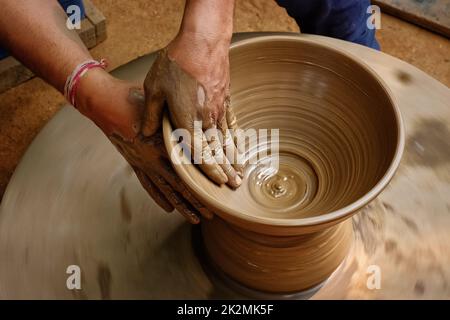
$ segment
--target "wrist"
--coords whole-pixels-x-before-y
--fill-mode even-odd
[[[100,68],[92,69],[81,78],[76,95],[76,101],[77,109],[84,115],[93,121],[108,137],[116,133],[126,140],[131,140],[135,138],[139,130],[143,107],[143,95],[139,94],[142,90],[136,84],[116,79],[104,70]]]
[[[193,26],[185,27],[181,28],[176,37],[176,38],[193,40],[198,42],[203,41],[213,44],[230,43],[232,36],[232,25],[229,26],[225,25],[221,25],[219,26],[212,26],[200,28]]]
[[[100,68],[95,68],[90,70],[79,80],[79,84],[77,90],[75,94],[75,98],[77,109],[84,115],[95,121],[97,117],[106,112],[106,110],[102,110],[104,106],[98,103],[99,97],[102,93],[108,87],[108,83],[111,81],[111,77],[108,72]]]
[[[228,52],[231,41],[231,35],[227,36],[223,34],[219,36],[213,34],[209,34],[204,32],[198,33],[187,31],[183,31],[178,34],[174,39],[169,46],[169,52],[174,52],[172,51],[179,50],[184,51],[184,54],[189,55],[191,50],[193,51],[194,55],[198,55],[198,58],[201,58],[202,53],[207,53],[213,56],[215,52],[222,52],[225,48],[227,52]]]
[[[187,0],[184,14],[180,30],[178,36],[182,37],[186,35],[190,37],[203,38],[203,40],[217,42],[230,41],[232,36],[233,26],[234,0]]]

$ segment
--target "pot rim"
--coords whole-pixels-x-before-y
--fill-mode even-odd
[[[390,89],[378,74],[365,63],[352,54],[327,43],[326,44],[315,40],[315,36],[308,35],[305,37],[301,35],[271,34],[237,41],[232,43],[230,47],[230,51],[241,46],[268,41],[281,40],[301,42],[309,43],[330,50],[339,55],[342,55],[350,59],[364,69],[367,73],[371,74],[385,92],[391,103],[394,113],[397,126],[397,142],[394,156],[388,168],[382,178],[368,192],[358,199],[350,204],[344,207],[334,211],[316,216],[303,218],[275,218],[259,217],[234,210],[217,201],[200,187],[196,183],[185,171],[184,165],[173,166],[176,172],[191,191],[197,197],[209,207],[214,209],[216,214],[225,220],[236,224],[236,219],[250,223],[272,227],[284,227],[289,228],[308,227],[312,227],[324,224],[328,226],[332,224],[340,222],[355,213],[369,203],[386,187],[393,177],[400,163],[403,153],[405,142],[405,135],[404,124],[398,104],[393,94]],[[169,155],[173,148],[171,138],[172,127],[169,118],[166,113],[163,120],[163,130],[164,142]],[[194,166],[191,163],[185,166]]]

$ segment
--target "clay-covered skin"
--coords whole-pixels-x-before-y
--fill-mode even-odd
[[[140,133],[132,140],[126,140],[116,134],[108,137],[132,167],[141,184],[144,188],[157,204],[169,213],[175,209],[180,213],[191,223],[196,224],[200,222],[200,218],[197,213],[208,219],[213,217],[212,213],[199,202],[185,186],[185,185],[175,173],[172,168],[163,143],[161,132],[158,132],[150,137],[145,137]]]
[[[134,169],[141,183],[147,191],[158,204],[167,211],[171,211],[175,208],[192,223],[200,223],[200,218],[197,213],[208,219],[212,218],[212,213],[194,197],[185,184],[177,175],[172,168],[168,154],[163,144],[161,128],[161,118],[163,110],[167,110],[176,127],[186,129],[193,134],[193,121],[202,119],[198,111],[198,90],[201,86],[195,79],[169,58],[168,48],[164,48],[159,53],[147,76],[144,84],[145,94],[145,100],[143,93],[135,90],[130,95],[138,113],[137,117],[142,123],[136,127],[137,133],[135,137],[130,139],[124,138],[119,134],[107,134],[109,138]],[[233,188],[238,188],[243,166],[236,162],[238,151],[232,134],[227,129],[238,130],[237,121],[228,97],[225,101],[225,114],[222,115],[220,129],[226,138],[222,141],[218,139],[208,142],[205,136],[201,137],[202,145],[202,162],[199,166],[208,177],[218,184],[226,182]],[[232,153],[235,157],[222,163],[217,163],[211,151],[217,156],[229,145],[236,150]]]
[[[160,127],[165,103],[171,120],[175,129],[185,129],[189,132],[191,139],[191,151],[194,156],[194,139],[201,141],[201,153],[198,165],[205,174],[218,185],[226,183],[233,188],[240,187],[243,165],[237,162],[238,152],[233,134],[237,128],[236,119],[230,104],[228,88],[228,83],[219,85],[218,90],[221,92],[216,92],[213,85],[199,82],[198,78],[182,68],[169,55],[170,47],[161,50],[146,78],[144,85],[147,104],[144,115],[142,131],[144,135],[150,136],[156,128]],[[210,106],[214,100],[218,99],[217,95],[226,97],[222,100],[224,113],[211,114],[215,109]],[[203,131],[212,128],[217,128],[222,134],[223,139],[207,139]],[[194,121],[201,121],[201,132],[194,132]],[[223,157],[224,152],[228,147],[235,149],[230,153],[226,153],[227,157]],[[220,53],[226,56],[228,61],[228,53]],[[224,69],[228,73],[228,65]]]
[[[200,223],[200,215],[210,219],[213,214],[197,201],[174,172],[162,143],[161,133],[160,129],[150,137],[146,137],[142,134],[141,125],[145,107],[145,98],[142,88],[136,83],[118,79],[99,69],[92,69],[81,81],[77,94],[78,110],[96,124],[118,149],[134,170],[142,185],[147,192],[164,210],[169,212],[175,209],[192,223]]]

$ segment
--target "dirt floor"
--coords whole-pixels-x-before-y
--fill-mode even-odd
[[[136,58],[165,46],[176,34],[183,11],[184,0],[92,0],[108,19],[108,40],[91,50],[94,58],[107,58],[112,69]],[[39,79],[35,78],[0,95],[0,199],[10,178],[22,155],[37,133],[65,102],[63,97],[55,90]],[[423,70],[446,85],[450,87],[450,40],[390,16],[382,14],[381,28],[377,35],[383,51],[408,62]],[[234,32],[257,31],[282,31],[299,32],[295,22],[289,18],[284,9],[278,7],[273,0],[237,0]]]

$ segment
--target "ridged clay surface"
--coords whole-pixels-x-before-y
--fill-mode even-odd
[[[231,74],[231,96],[239,126],[244,130],[268,130],[268,140],[259,139],[256,145],[247,143],[246,156],[247,163],[242,186],[237,191],[211,183],[195,166],[185,164],[175,165],[175,169],[200,200],[219,216],[212,221],[204,221],[202,227],[206,251],[216,266],[233,279],[251,288],[268,292],[292,292],[305,290],[321,283],[335,270],[347,254],[351,241],[351,226],[347,223],[335,224],[358,210],[360,205],[369,203],[376,187],[381,190],[388,182],[399,161],[402,151],[403,128],[399,111],[387,88],[374,73],[355,58],[328,47],[297,38],[280,36],[260,38],[241,42],[230,50]],[[175,142],[170,143],[171,126],[166,116],[164,128],[166,144],[170,155]],[[273,129],[278,129],[278,158],[275,162],[276,152],[272,153],[273,141],[270,137]],[[313,228],[301,226],[306,218],[318,221]],[[340,210],[339,219],[331,217]]]

